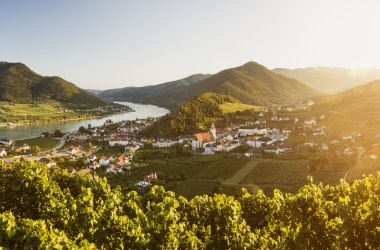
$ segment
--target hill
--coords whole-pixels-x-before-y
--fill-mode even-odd
[[[344,68],[322,67],[310,67],[306,68],[289,69],[281,68],[273,69],[272,71],[278,74],[291,78],[297,79],[297,80],[314,89],[328,93],[336,93],[344,91],[367,82],[369,82],[380,79],[380,69],[354,69]]]
[[[86,89],[86,91],[87,91],[96,95],[97,95],[104,91],[104,90],[90,89]]]
[[[207,92],[223,94],[227,94],[239,100],[244,103],[263,106],[264,105],[269,105],[293,103],[323,96],[320,92],[314,90],[293,79],[290,79],[272,72],[260,64],[254,62],[250,62],[239,67],[224,70],[216,74],[203,79],[199,78],[191,84],[176,84],[176,82],[139,88],[128,88],[106,91],[100,94],[101,97],[114,100],[137,101],[153,104],[173,109],[193,98]]]
[[[171,137],[181,135],[192,134],[205,129],[205,123],[217,119],[222,120],[228,116],[228,114],[234,111],[250,109],[256,109],[256,106],[243,104],[236,99],[230,96],[212,93],[205,93],[184,104],[180,107],[160,119],[153,124],[142,131],[140,135],[158,137]]]
[[[181,92],[186,90],[188,86],[194,83],[205,79],[211,75],[205,74],[196,74],[190,76],[186,78],[175,81],[160,84],[141,87],[129,87],[116,89],[112,89],[104,91],[99,94],[100,97],[106,99],[120,101],[127,101],[140,103],[147,104],[151,104],[163,106],[171,106],[170,101],[172,99]]]
[[[0,101],[4,101],[16,103],[32,103],[38,101],[57,101],[66,104],[73,104],[77,107],[85,106],[102,106],[107,103],[102,100],[93,94],[88,92],[61,78],[56,76],[50,77],[44,77],[34,72],[25,65],[21,63],[14,63],[0,62]]]
[[[360,86],[359,86],[338,94],[328,97],[313,107],[312,111],[318,116],[323,114],[326,115],[326,119],[321,122],[327,126],[327,132],[340,135],[344,133],[354,133],[359,132],[363,134],[373,135],[380,131],[380,109],[378,108],[380,104],[380,81],[376,81]]]

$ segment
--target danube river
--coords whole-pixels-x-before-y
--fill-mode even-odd
[[[12,128],[5,126],[0,126],[0,138],[5,138],[14,140],[31,138],[40,136],[40,134],[47,131],[49,132],[53,132],[58,129],[64,132],[78,130],[80,126],[87,127],[89,123],[92,126],[98,126],[103,125],[106,120],[110,119],[114,122],[117,122],[125,120],[135,120],[136,118],[159,117],[169,113],[167,109],[152,105],[148,105],[126,102],[116,102],[120,104],[127,105],[136,111],[134,112],[123,112],[100,118],[70,121],[53,123],[30,125],[17,125]]]

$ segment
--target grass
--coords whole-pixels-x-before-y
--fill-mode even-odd
[[[233,103],[227,102],[225,103],[220,105],[220,107],[224,113],[234,113],[238,111],[253,110],[257,110],[261,109],[261,107],[247,104],[239,103]]]
[[[31,104],[12,104],[8,102],[0,102],[0,124],[9,122],[14,123],[25,123],[42,122],[46,122],[58,120],[64,120],[68,119],[79,118],[82,114],[75,112],[66,112],[67,108],[58,102],[52,101],[47,102],[39,103],[37,105]]]
[[[59,144],[59,140],[50,138],[46,138],[38,137],[37,138],[33,138],[21,140],[16,141],[16,145],[21,145],[25,143],[26,144],[32,147],[33,146],[38,146],[43,150],[48,150],[53,148]]]

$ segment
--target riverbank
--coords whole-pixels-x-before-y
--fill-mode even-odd
[[[158,117],[166,115],[169,111],[167,109],[155,106],[124,102],[117,102],[119,104],[130,107],[134,112],[127,111],[107,114],[100,116],[93,115],[91,119],[87,117],[79,119],[73,119],[60,121],[40,123],[32,123],[28,124],[20,123],[11,128],[6,125],[8,123],[2,122],[3,126],[0,126],[0,138],[5,138],[14,140],[18,140],[27,138],[38,137],[44,132],[54,132],[55,130],[59,130],[64,133],[77,130],[82,126],[86,127],[90,124],[94,127],[103,125],[107,120],[111,120],[114,122],[119,122],[125,120],[132,120],[150,117]]]
[[[14,104],[6,102],[0,102],[0,126],[2,127],[6,126],[11,127],[21,125],[26,125],[47,124],[60,122],[73,121],[84,119],[92,119],[104,117],[123,112],[131,112],[136,111],[125,105],[114,103],[104,107],[99,107],[95,108],[89,107],[87,109],[79,109],[75,107],[71,107],[63,106],[61,103],[50,101],[36,104]]]
[[[130,112],[135,112],[133,111],[124,111],[122,112],[117,112],[104,115],[90,116],[88,116],[76,118],[62,119],[56,120],[50,121],[52,120],[46,121],[29,122],[17,123],[13,123],[12,121],[12,127],[15,126],[30,125],[49,124],[61,123],[63,122],[76,121],[89,119],[93,119],[106,117],[117,113]],[[6,126],[9,127],[9,122],[5,123],[0,123],[0,128],[2,125],[2,127]]]

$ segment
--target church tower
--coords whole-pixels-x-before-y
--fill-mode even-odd
[[[210,132],[213,136],[215,141],[216,141],[216,129],[214,123],[212,123],[210,130]]]

